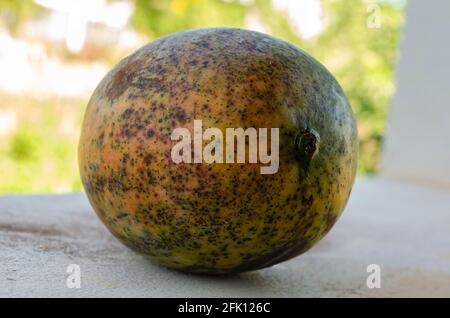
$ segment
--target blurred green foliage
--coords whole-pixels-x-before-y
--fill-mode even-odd
[[[20,26],[28,19],[38,12],[43,9],[31,0],[0,0],[0,14],[4,18],[2,20],[6,22],[6,27],[14,34],[18,31]]]
[[[81,183],[78,172],[77,163],[77,146],[79,131],[86,102],[84,99],[55,98],[38,98],[31,96],[2,94],[0,96],[1,103],[0,114],[15,111],[17,126],[12,134],[0,137],[0,192],[62,192],[76,190],[81,190]]]
[[[138,30],[146,34],[151,38],[155,38],[175,32],[187,29],[198,28],[212,26],[227,26],[242,27],[248,8],[237,1],[207,0],[182,0],[160,1],[136,0],[135,3],[136,9],[133,18],[133,23]]]
[[[389,103],[394,91],[394,72],[404,13],[404,0],[391,0],[377,1],[381,14],[380,28],[368,28],[367,21],[372,13],[368,10],[370,1],[323,0],[324,30],[317,36],[307,40],[301,38],[289,22],[285,12],[274,11],[271,0],[236,1],[230,0],[135,0],[135,11],[131,22],[136,30],[144,34],[151,40],[170,33],[192,28],[219,26],[245,27],[248,14],[256,16],[270,33],[294,44],[308,52],[324,64],[336,77],[348,96],[357,117],[360,140],[360,173],[372,173],[377,171]],[[84,97],[77,99],[43,98],[10,95],[6,93],[0,93],[0,111],[13,110],[17,115],[18,126],[11,135],[0,136],[0,192],[49,191],[68,191],[81,189],[77,165],[77,141],[83,112],[88,99]],[[0,13],[13,12],[17,18],[10,28],[16,30],[19,23],[29,18],[36,6],[30,1],[0,0]]]

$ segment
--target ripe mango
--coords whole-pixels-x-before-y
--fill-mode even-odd
[[[114,236],[130,248],[165,266],[191,272],[214,274],[227,274],[259,269],[287,260],[308,250],[330,230],[342,212],[349,197],[356,172],[358,149],[357,131],[353,114],[345,94],[333,76],[317,61],[305,52],[286,42],[260,33],[235,28],[211,28],[192,30],[173,34],[154,41],[119,62],[102,80],[91,97],[85,115],[79,145],[79,168],[86,193],[97,214]],[[171,158],[172,141],[171,134],[175,128],[186,128],[192,132],[194,120],[202,120],[204,128],[216,127],[224,132],[229,127],[279,128],[279,169],[274,174],[260,174],[261,163],[174,163]]]

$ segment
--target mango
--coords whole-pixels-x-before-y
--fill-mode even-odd
[[[260,33],[234,28],[209,28],[179,32],[156,40],[123,59],[105,76],[93,93],[86,110],[79,145],[79,170],[87,196],[96,213],[112,234],[127,246],[164,266],[190,272],[210,274],[228,274],[260,269],[288,260],[308,250],[331,229],[341,214],[349,197],[356,173],[358,150],[357,129],[351,107],[342,89],[329,71],[310,55],[285,41]],[[216,128],[226,136],[227,128],[253,128],[258,132],[263,128],[278,133],[278,166],[275,173],[261,173],[262,162],[250,162],[250,135],[245,138],[246,162],[193,162],[173,162],[172,153],[177,141],[172,136],[177,127],[194,135],[195,120],[201,120],[203,133],[209,128]],[[268,133],[266,144],[269,153],[273,142]],[[209,141],[205,138],[200,141],[203,151]]]

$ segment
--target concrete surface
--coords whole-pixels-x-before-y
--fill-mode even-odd
[[[214,297],[222,296],[239,297],[299,297],[318,296],[345,297],[450,296],[450,192],[406,184],[382,178],[358,179],[347,208],[342,217],[330,233],[320,243],[307,253],[292,260],[267,269],[226,278],[207,277],[184,274],[156,266],[118,243],[98,220],[83,194],[55,195],[16,195],[0,197],[0,297],[18,296],[93,297],[99,296],[138,297],[193,297],[197,296]],[[381,289],[370,289],[366,287],[367,266],[374,263],[381,266]],[[71,289],[66,287],[67,267],[71,264],[79,264],[81,272],[81,289]]]

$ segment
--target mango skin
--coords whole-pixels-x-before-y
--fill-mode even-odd
[[[90,202],[99,217],[116,238],[132,249],[165,266],[190,272],[213,274],[227,274],[259,269],[287,260],[308,250],[330,230],[343,211],[350,194],[356,171],[358,150],[357,131],[352,111],[343,91],[332,75],[318,62],[306,53],[285,42],[270,36],[241,29],[212,28],[186,31],[163,37],[145,46],[121,61],[102,80],[91,97],[86,111],[79,144],[79,166],[83,184]],[[169,138],[174,128],[187,127],[193,135],[193,119],[203,119],[203,128],[218,127],[224,132],[227,127],[278,127],[280,131],[280,166],[277,174],[267,175],[260,174],[261,164],[174,164],[171,159],[171,148],[176,143]],[[297,137],[312,131],[320,137],[315,154],[311,155],[300,145]]]

